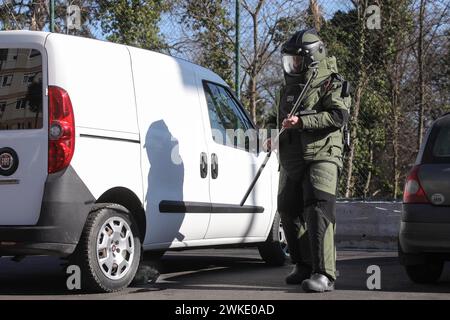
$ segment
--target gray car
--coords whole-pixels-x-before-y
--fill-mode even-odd
[[[447,114],[435,121],[427,133],[416,160],[415,165],[410,172],[405,185],[403,200],[403,208],[399,236],[399,253],[400,263],[404,265],[409,278],[415,283],[433,283],[439,280],[444,266],[444,262],[450,260],[450,113]]]

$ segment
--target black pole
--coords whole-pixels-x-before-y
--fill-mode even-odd
[[[253,180],[247,190],[243,198],[240,203],[240,207],[244,205],[247,199],[257,182],[261,174],[270,158],[272,151],[269,151],[266,156],[263,162],[257,172]],[[308,80],[293,107],[290,114],[294,115],[296,114],[307,91],[308,91],[312,81],[317,75],[317,69],[315,68],[317,64],[315,64],[313,73]],[[278,143],[279,138],[286,128],[282,128],[271,144],[271,148]]]

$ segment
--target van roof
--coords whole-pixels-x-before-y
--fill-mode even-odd
[[[189,64],[194,66],[199,69],[201,69],[205,72],[209,73],[213,73],[215,76],[220,77],[216,73],[211,70],[190,61],[186,59],[181,58],[172,56],[168,54],[155,51],[117,43],[114,43],[106,40],[90,38],[81,37],[72,35],[68,35],[59,33],[53,33],[42,31],[18,30],[9,30],[7,31],[0,31],[0,35],[5,34],[21,37],[32,37],[36,40],[40,39],[43,43],[47,37],[52,34],[60,36],[69,37],[75,37],[84,39],[87,41],[97,41],[110,43],[123,46],[149,51],[166,56],[170,57],[170,58],[174,59],[183,64]]]

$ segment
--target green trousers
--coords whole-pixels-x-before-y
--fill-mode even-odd
[[[300,264],[311,268],[312,272],[326,275],[331,279],[336,279],[336,253],[334,241],[335,227],[335,213],[336,193],[338,177],[338,169],[335,163],[328,162],[313,162],[303,165],[295,170],[295,174],[290,174],[281,166],[280,172],[278,198],[278,209],[288,244],[289,252],[293,263]]]

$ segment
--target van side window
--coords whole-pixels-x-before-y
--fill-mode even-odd
[[[247,151],[255,151],[258,146],[250,146],[250,141],[256,141],[256,131],[252,123],[247,117],[239,104],[235,99],[228,89],[220,85],[204,81],[204,88],[207,104],[213,139],[217,143],[233,147],[243,149]]]

